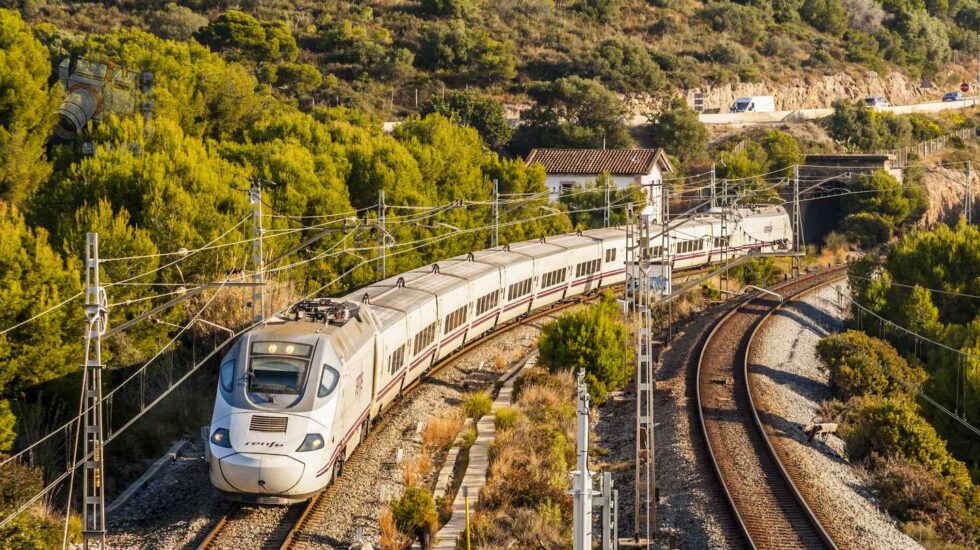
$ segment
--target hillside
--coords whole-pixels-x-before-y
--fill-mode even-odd
[[[0,4],[20,9],[29,22],[46,24],[47,40],[70,52],[80,33],[96,33],[118,28],[141,28],[166,39],[197,40],[228,57],[251,65],[257,77],[285,96],[309,98],[315,102],[357,107],[387,117],[413,112],[430,97],[455,88],[481,89],[509,104],[524,105],[536,84],[570,76],[598,79],[609,90],[636,97],[638,111],[657,105],[656,98],[696,88],[748,90],[794,88],[798,91],[776,95],[787,96],[786,108],[829,106],[829,100],[877,92],[903,100],[916,97],[920,78],[934,80],[940,88],[974,74],[973,62],[980,20],[977,0],[743,0],[739,2],[680,0],[579,0],[556,2],[548,0],[446,0],[346,2],[301,0],[183,1],[44,2],[3,0]]]

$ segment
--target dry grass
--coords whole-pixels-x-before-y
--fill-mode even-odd
[[[379,519],[380,535],[379,545],[386,550],[407,550],[412,545],[412,539],[407,535],[399,531],[396,524],[393,513],[390,509],[386,509],[381,515]]]
[[[508,368],[508,361],[503,353],[497,353],[494,358],[494,367],[497,372],[505,372]]]
[[[432,463],[431,458],[427,450],[423,448],[420,453],[405,461],[403,467],[403,480],[406,486],[416,486],[427,476],[432,473]]]
[[[459,409],[449,409],[429,419],[424,428],[422,434],[423,445],[427,448],[440,447],[445,447],[453,443],[464,424],[464,417],[462,413]]]

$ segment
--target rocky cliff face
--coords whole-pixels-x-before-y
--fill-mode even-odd
[[[929,227],[939,223],[955,223],[963,213],[963,207],[965,188],[963,184],[965,176],[964,172],[949,169],[939,166],[932,166],[924,176],[923,182],[929,195],[929,207],[918,225],[924,227]],[[971,182],[975,197],[978,191],[978,178],[975,174]],[[972,200],[976,204],[977,198]]]
[[[900,73],[894,72],[884,76],[869,71],[854,75],[844,72],[828,75],[810,74],[778,82],[739,83],[702,88],[705,109],[711,112],[726,112],[738,97],[762,95],[773,95],[777,110],[788,110],[830,107],[833,102],[840,99],[856,100],[871,96],[883,96],[895,105],[908,104],[926,101],[931,98],[938,99],[940,90],[921,90],[918,83]],[[624,98],[631,116],[640,116],[655,112],[661,107],[663,100],[640,94]],[[688,90],[682,94],[691,106],[694,102],[694,95],[697,90]]]

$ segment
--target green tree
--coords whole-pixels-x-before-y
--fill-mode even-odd
[[[873,212],[857,212],[848,215],[841,221],[840,229],[847,237],[848,241],[856,244],[863,249],[869,249],[888,242],[891,238],[893,225],[889,219]]]
[[[322,84],[323,78],[321,73],[314,65],[305,63],[284,63],[276,68],[275,86],[279,88],[288,90],[297,95],[307,95],[315,91]]]
[[[34,37],[31,30],[22,20],[17,12],[0,9],[0,197],[18,203],[24,201],[37,185],[51,173],[51,168],[45,160],[44,146],[50,132],[57,96],[47,84],[51,69],[46,50]]]
[[[804,156],[798,143],[792,136],[778,129],[767,131],[760,143],[761,147],[766,153],[768,160],[768,164],[766,168],[766,172],[770,172],[778,170],[786,170],[796,165],[803,164]]]
[[[80,314],[77,300],[59,308],[54,307],[80,291],[79,274],[75,265],[65,262],[48,244],[46,230],[29,228],[19,211],[8,203],[0,200],[0,232],[4,237],[0,241],[0,301],[4,306],[0,312],[0,326],[9,327],[39,315],[53,307],[52,311],[23,327],[0,336],[0,391],[7,387],[21,387],[46,381],[77,369],[78,319]]]
[[[600,43],[589,59],[585,70],[613,89],[623,92],[654,92],[663,88],[666,84],[666,79],[659,66],[653,59],[645,43],[638,39],[613,37]]]
[[[872,151],[900,147],[910,144],[912,139],[912,125],[906,117],[900,117],[891,113],[881,112],[866,108],[864,105],[839,100],[833,103],[834,112],[826,121],[828,131],[835,140],[842,144],[861,151]]]
[[[849,213],[871,213],[888,221],[890,228],[895,228],[915,221],[923,215],[928,205],[928,194],[919,186],[904,186],[894,176],[883,171],[877,171],[873,173],[860,176],[854,182],[851,189],[856,199],[846,202]]]
[[[538,83],[529,90],[529,94],[537,103],[520,114],[524,123],[515,134],[515,145],[518,150],[526,151],[533,147],[623,148],[632,146],[634,142],[623,122],[626,111],[621,100],[597,81],[573,76],[546,83]]]
[[[272,62],[294,61],[298,53],[298,46],[287,25],[283,21],[261,22],[249,14],[236,10],[229,10],[222,13],[212,22],[193,35],[203,44],[209,46],[212,50],[226,53],[231,59],[257,62],[274,61]]]
[[[607,392],[621,388],[633,374],[626,364],[626,351],[623,345],[627,330],[612,293],[608,293],[599,304],[564,316],[544,327],[539,343],[540,363],[551,371],[585,371],[589,393],[594,403],[598,405],[605,401]]]
[[[512,131],[505,117],[505,112],[502,104],[493,98],[469,92],[453,91],[443,97],[434,95],[422,108],[421,113],[425,115],[432,113],[438,113],[462,125],[472,127],[477,130],[483,139],[491,149],[499,150],[511,139]]]
[[[834,0],[804,0],[804,1],[799,11],[802,18],[811,25],[821,31],[837,36],[842,36],[847,27],[847,15],[840,1]]]
[[[470,0],[421,0],[421,8],[427,13],[440,16],[461,17],[465,16],[473,10],[473,6]]]
[[[696,112],[691,109],[683,98],[673,98],[667,109],[650,118],[650,124],[648,130],[651,141],[654,146],[663,148],[671,155],[675,156],[685,163],[696,163],[701,161],[707,156],[708,136],[707,129],[700,121]]]

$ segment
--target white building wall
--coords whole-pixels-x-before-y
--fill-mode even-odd
[[[652,192],[651,202],[654,206],[659,221],[660,205],[663,190],[659,184],[663,182],[663,175],[659,165],[655,165],[650,173],[642,176],[613,175],[609,178],[614,182],[616,189],[620,190],[636,184],[646,185],[655,184],[655,187],[645,188],[648,192]],[[570,186],[574,189],[594,185],[600,174],[552,174],[548,173],[546,177],[545,184],[549,191],[549,198],[551,202],[557,202],[562,189]]]

